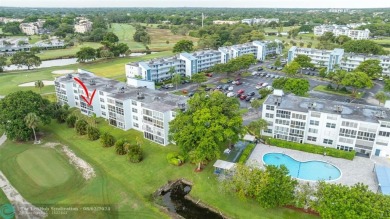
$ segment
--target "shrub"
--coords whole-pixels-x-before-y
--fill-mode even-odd
[[[100,135],[100,132],[98,128],[92,126],[88,126],[87,129],[88,139],[93,141],[99,139]]]
[[[115,150],[118,155],[125,155],[127,152],[126,147],[130,145],[129,144],[127,140],[125,139],[118,139],[120,140],[116,141],[115,146]]]
[[[75,115],[71,115],[67,117],[66,122],[68,127],[70,128],[74,128],[75,126],[75,125],[77,118]]]
[[[87,134],[87,129],[88,123],[83,119],[79,119],[75,124],[76,133],[80,134],[78,135],[83,135]]]
[[[185,162],[185,160],[184,156],[180,155],[178,154],[180,153],[175,152],[171,152],[167,154],[167,159],[168,163],[169,163],[173,165],[179,166]]]
[[[330,84],[329,83],[326,87],[326,89],[331,90],[333,90],[334,89],[332,85]]]
[[[114,145],[115,144],[115,140],[114,136],[106,132],[104,133],[99,137],[101,138],[100,142],[102,143],[103,147],[110,147]]]
[[[355,155],[355,151],[351,151],[351,152],[340,150],[333,148],[325,147],[309,144],[304,144],[293,142],[286,141],[278,139],[270,138],[268,140],[269,144],[280,147],[285,148],[302,151],[312,153],[318,154],[322,154],[326,153],[326,155],[338,158],[342,158],[350,160],[353,160]]]
[[[255,147],[255,144],[251,144],[247,145],[247,146],[242,153],[238,162],[240,164],[245,164],[245,163],[249,157]]]
[[[343,87],[339,90],[342,92],[348,93],[349,92],[346,87]]]
[[[142,161],[143,157],[143,153],[141,147],[138,145],[129,145],[128,150],[128,158],[130,162],[134,163],[138,163]]]

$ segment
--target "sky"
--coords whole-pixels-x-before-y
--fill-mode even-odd
[[[19,7],[54,7],[58,8],[63,7],[141,7],[219,7],[242,8],[390,8],[390,0],[312,0],[0,0],[0,6]]]

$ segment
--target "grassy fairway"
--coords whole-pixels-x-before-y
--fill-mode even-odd
[[[58,193],[64,191],[60,189],[51,196],[46,193],[39,194],[35,190],[27,189],[31,186],[23,180],[25,176],[16,177],[12,170],[12,162],[6,162],[12,160],[24,151],[38,146],[29,144],[20,144],[8,141],[0,150],[0,168],[18,190],[32,203],[86,204],[90,203],[107,204],[115,204],[119,211],[118,218],[169,218],[163,213],[151,202],[150,195],[158,188],[168,181],[183,177],[195,183],[191,194],[194,198],[210,205],[232,218],[316,218],[314,217],[284,208],[266,209],[261,208],[253,200],[242,201],[230,193],[226,193],[221,190],[220,184],[213,173],[212,161],[201,173],[194,172],[195,166],[188,163],[180,167],[169,165],[166,160],[167,153],[178,150],[175,146],[162,147],[142,138],[142,133],[133,130],[123,131],[109,126],[102,119],[98,119],[98,126],[101,131],[109,131],[117,138],[127,138],[131,143],[135,143],[137,137],[141,140],[141,144],[144,151],[144,160],[138,164],[132,164],[127,161],[125,156],[116,155],[113,148],[103,148],[98,141],[90,141],[84,136],[77,136],[74,130],[54,122],[50,125],[41,129],[46,135],[43,139],[47,141],[56,141],[67,145],[79,156],[91,164],[95,169],[97,176],[87,183],[82,184],[59,197]]]
[[[9,203],[9,201],[3,191],[0,189],[0,206],[4,204]]]
[[[112,25],[111,23],[111,28],[109,30],[117,35],[119,39],[119,42],[127,44],[131,50],[145,50],[145,46],[142,43],[136,42],[133,40],[133,36],[136,31],[134,27],[135,26],[133,26],[129,24],[113,23]]]
[[[4,95],[15,91],[24,90],[32,90],[38,93],[40,92],[38,88],[32,87],[18,87],[19,84],[33,81],[42,80],[54,80],[54,78],[60,76],[50,73],[55,70],[67,69],[71,69],[75,70],[79,68],[85,69],[94,72],[99,76],[114,78],[125,78],[125,65],[126,63],[139,61],[152,59],[153,58],[164,57],[172,55],[171,51],[166,51],[139,57],[121,58],[106,60],[100,60],[96,62],[91,63],[77,64],[65,66],[54,67],[31,70],[15,71],[7,73],[0,73],[0,95]],[[42,94],[54,92],[54,86],[45,86],[42,90]]]
[[[77,52],[83,47],[91,47],[96,49],[102,46],[101,45],[100,43],[90,42],[86,42],[82,44],[74,44],[76,45],[65,49],[45,50],[44,50],[40,53],[38,55],[41,59],[42,60],[46,60],[62,58],[75,57],[76,53]]]
[[[52,187],[61,185],[69,179],[72,172],[69,162],[59,155],[59,153],[52,149],[48,148],[35,148],[23,152],[16,157],[16,160],[21,170],[31,178],[38,186],[45,187]]]

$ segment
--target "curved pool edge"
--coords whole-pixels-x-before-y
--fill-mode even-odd
[[[322,181],[329,182],[333,182],[338,180],[341,179],[342,175],[342,172],[340,168],[339,168],[335,165],[326,161],[320,160],[314,160],[300,161],[296,159],[290,155],[282,152],[270,152],[263,154],[262,158],[262,162],[264,166],[267,166],[269,164],[266,164],[264,160],[264,156],[268,154],[280,154],[288,156],[292,159],[298,162],[304,163],[311,162],[322,162],[331,165],[337,169],[340,173],[340,176],[338,178],[330,180],[324,180]],[[311,180],[298,178],[291,176],[292,178],[297,179],[302,181],[313,182],[317,182],[322,180]]]

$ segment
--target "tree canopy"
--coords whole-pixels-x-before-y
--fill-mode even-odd
[[[173,140],[180,149],[184,156],[189,157],[198,164],[198,170],[203,161],[215,159],[220,156],[221,149],[231,143],[236,142],[243,133],[242,122],[242,118],[239,112],[239,103],[237,99],[227,97],[222,92],[213,92],[210,94],[203,93],[195,94],[188,102],[187,110],[178,112],[175,119],[170,122],[170,139]]]
[[[189,52],[193,51],[194,48],[192,47],[194,46],[192,41],[190,40],[181,40],[179,41],[174,45],[173,50],[174,53]]]
[[[293,61],[297,62],[301,67],[313,67],[315,66],[311,63],[311,59],[310,57],[305,55],[299,54],[296,58],[295,57]]]
[[[362,72],[350,72],[346,74],[346,76],[342,79],[341,83],[345,86],[350,86],[352,89],[352,95],[355,96],[356,96],[358,89],[366,88],[370,88],[374,85],[373,84],[371,80],[366,73]]]
[[[29,69],[34,66],[37,67],[42,63],[41,59],[33,53],[21,51],[20,52],[16,52],[12,57],[11,59],[11,63],[19,67],[25,66],[29,67],[27,68]]]
[[[384,55],[388,53],[383,49],[383,47],[376,43],[370,40],[351,40],[345,43],[344,43],[343,47],[345,51],[346,52],[361,53],[379,55]]]
[[[5,132],[10,139],[15,140],[27,141],[32,137],[33,133],[32,129],[29,128],[24,120],[28,113],[33,113],[39,118],[43,125],[49,124],[51,120],[52,112],[52,108],[50,102],[46,99],[43,98],[38,94],[31,91],[18,91],[8,95],[4,98],[0,100],[0,126]]]
[[[359,66],[353,71],[358,71],[366,73],[370,78],[375,79],[381,76],[383,68],[381,67],[380,62],[379,60],[370,59],[360,63]]]
[[[95,60],[96,58],[96,50],[91,47],[83,47],[76,53],[77,61],[80,62],[84,62],[90,60]]]
[[[283,69],[283,70],[286,74],[290,76],[294,76],[296,75],[298,71],[301,67],[299,63],[295,61],[292,61],[292,62],[286,65]]]

